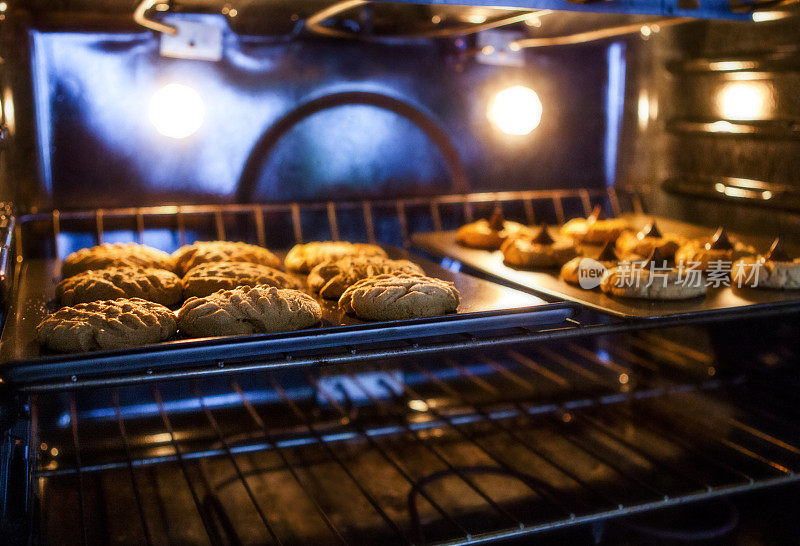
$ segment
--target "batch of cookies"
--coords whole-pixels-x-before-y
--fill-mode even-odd
[[[617,297],[659,300],[688,299],[705,296],[709,284],[719,286],[718,282],[708,283],[708,276],[725,277],[725,285],[773,289],[800,289],[800,258],[791,258],[777,238],[768,251],[760,255],[753,247],[729,237],[724,228],[720,228],[710,237],[691,239],[672,233],[662,233],[653,221],[638,233],[623,218],[604,218],[601,207],[597,206],[588,217],[569,220],[555,234],[545,223],[535,228],[506,220],[498,206],[489,220],[483,219],[464,225],[457,231],[456,238],[459,244],[473,248],[501,251],[505,264],[515,268],[552,270],[560,267],[560,276],[566,283],[577,284],[589,257],[592,264],[603,266],[602,276],[596,285],[583,288],[591,289],[597,286],[605,293]],[[689,282],[692,274],[698,282]]]
[[[307,328],[320,324],[323,306],[305,288],[323,298],[337,300],[342,311],[363,320],[398,320],[439,315],[455,311],[459,304],[459,294],[453,283],[427,276],[420,266],[410,261],[389,259],[385,251],[377,245],[327,241],[294,245],[283,261],[266,248],[241,242],[207,241],[184,246],[171,254],[140,244],[128,243],[104,244],[72,253],[62,262],[62,279],[56,290],[60,309],[46,317],[36,328],[38,342],[57,352],[82,352],[104,349],[121,349],[165,341],[179,334],[188,338],[283,332]],[[307,275],[307,282],[298,282],[297,273]]]

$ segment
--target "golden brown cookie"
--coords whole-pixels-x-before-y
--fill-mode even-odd
[[[558,237],[554,239],[550,234],[546,225],[542,224],[538,232],[533,236],[516,235],[508,238],[501,247],[505,263],[514,267],[525,268],[546,268],[559,267],[577,255],[575,243],[566,237]]]
[[[62,277],[67,278],[87,270],[103,269],[111,267],[138,267],[162,269],[170,271],[174,269],[173,262],[169,254],[148,246],[132,243],[106,243],[94,247],[82,249],[71,254],[62,262]]]
[[[174,335],[177,329],[175,315],[171,310],[159,304],[137,298],[123,299],[85,303],[63,308],[45,318],[37,327],[37,338],[39,342],[56,351],[69,353],[102,350],[124,349],[163,341]]]
[[[620,234],[616,242],[616,247],[619,256],[628,261],[640,260],[646,258],[657,248],[662,256],[669,260],[673,258],[679,247],[686,243],[686,239],[675,234],[668,234],[662,235],[655,222],[651,222],[644,229],[637,233],[627,231]]]
[[[325,262],[314,267],[308,277],[308,283],[310,288],[324,298],[338,299],[349,286],[362,279],[382,274],[395,273],[403,273],[424,276],[424,271],[416,264],[408,260],[392,260],[387,258],[363,256],[348,256],[335,261]]]
[[[579,256],[572,259],[563,265],[560,271],[560,277],[566,282],[573,284],[580,284],[580,280],[582,269],[586,272],[591,269],[603,270],[597,266],[598,262],[603,268],[608,269],[617,265],[619,261],[613,247],[611,242],[606,243],[597,257],[593,259],[585,256]]]
[[[706,271],[721,265],[729,270],[733,262],[749,255],[755,254],[755,249],[738,241],[729,239],[724,228],[720,227],[710,239],[698,239],[687,242],[676,251],[675,256],[676,263],[688,266],[692,266],[702,271]]]
[[[695,276],[687,275],[685,271],[667,266],[667,260],[660,254],[658,250],[654,250],[648,260],[644,262],[620,264],[607,270],[602,278],[600,287],[603,292],[615,296],[627,298],[655,300],[672,300],[691,299],[705,295],[707,290],[706,284],[699,273]]]
[[[528,227],[518,223],[505,220],[501,210],[498,206],[489,220],[483,219],[462,226],[456,231],[456,238],[457,242],[468,247],[491,250],[499,249],[503,242],[510,236],[520,233],[529,233],[532,231]]]
[[[273,286],[279,288],[296,288],[297,286],[294,280],[283,272],[267,266],[245,262],[221,262],[215,263],[209,262],[195,266],[188,271],[181,281],[184,297],[203,297],[220,290],[226,290],[235,288],[239,286],[253,286],[260,285]]]
[[[192,268],[204,263],[235,262],[243,262],[264,265],[278,269],[281,265],[280,259],[267,249],[259,246],[241,242],[217,241],[205,241],[183,246],[172,254],[175,261],[175,269],[178,274],[183,276]]]
[[[319,241],[295,245],[288,253],[284,262],[287,269],[307,273],[317,265],[324,262],[333,261],[348,256],[370,256],[387,257],[386,252],[378,246],[369,244],[353,243],[342,241]]]
[[[339,300],[339,307],[348,313],[353,314],[362,319],[373,320],[400,320],[441,315],[455,311],[459,304],[460,296],[453,283],[430,277],[402,274],[385,274],[364,279],[355,283],[344,292]]]
[[[791,258],[786,252],[779,237],[773,243],[767,255],[749,256],[734,262],[731,271],[733,285],[738,287],[745,286],[756,288],[787,290],[793,290],[800,289],[800,258]]]
[[[630,229],[629,225],[626,220],[617,218],[605,219],[601,207],[597,205],[590,216],[585,219],[581,218],[571,219],[562,226],[561,231],[562,235],[570,238],[579,243],[586,244],[602,244],[606,242],[613,242],[625,231]]]
[[[309,295],[294,289],[283,289],[258,285],[254,287],[240,287],[230,290],[222,290],[201,298],[191,298],[186,301],[178,312],[178,324],[182,333],[190,337],[203,337],[250,334],[257,333],[274,333],[304,329],[318,324],[322,316],[321,306]]]
[[[163,269],[132,267],[114,267],[84,271],[67,278],[60,282],[56,289],[61,306],[71,306],[79,303],[126,298],[139,298],[168,306],[174,305],[182,301],[182,290],[180,280],[174,273]]]

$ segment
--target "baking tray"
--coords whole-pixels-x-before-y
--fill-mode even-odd
[[[200,364],[268,356],[286,352],[320,350],[402,339],[419,339],[451,334],[477,333],[523,326],[537,326],[562,323],[578,311],[580,306],[566,302],[551,304],[533,295],[444,269],[434,263],[409,254],[401,249],[387,247],[389,257],[410,259],[419,264],[429,275],[454,282],[461,294],[461,303],[456,313],[430,318],[395,321],[369,322],[359,320],[340,311],[336,301],[317,298],[323,309],[322,326],[279,334],[261,334],[184,340],[180,339],[131,349],[71,354],[52,353],[35,342],[35,327],[46,314],[56,309],[55,288],[60,278],[60,262],[56,260],[28,260],[19,265],[16,287],[0,342],[0,375],[7,381],[22,383],[77,377],[156,371]],[[305,286],[305,275],[292,275]]]
[[[784,291],[729,287],[709,288],[706,297],[680,301],[652,301],[609,297],[598,289],[585,290],[560,280],[558,269],[533,271],[518,269],[504,265],[501,251],[488,251],[468,248],[456,243],[455,231],[416,233],[412,238],[414,245],[432,254],[450,258],[478,271],[528,290],[581,304],[585,306],[611,315],[628,319],[652,319],[724,315],[768,308],[792,310],[800,308],[800,291]],[[656,221],[661,232],[672,232],[688,237],[710,236],[715,230],[659,217],[640,215],[624,215],[635,229],[640,229],[652,220]],[[772,240],[733,233],[731,235],[763,252],[769,248]],[[798,247],[786,243],[789,252],[798,252]],[[590,250],[596,253],[600,251],[598,247]]]

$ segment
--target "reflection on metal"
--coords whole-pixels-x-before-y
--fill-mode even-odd
[[[681,119],[671,121],[668,125],[668,129],[672,132],[694,134],[713,134],[737,136],[746,135],[761,138],[781,139],[790,140],[800,139],[800,127],[796,124],[788,124],[781,120],[744,121],[712,120],[691,120]]]
[[[173,34],[178,33],[177,29],[173,26],[159,22],[148,17],[148,13],[158,2],[158,0],[142,0],[137,6],[133,15],[134,21],[141,26],[160,33]]]
[[[758,54],[738,55],[734,57],[697,58],[668,62],[667,67],[672,73],[736,72],[751,72],[772,73],[782,71],[795,71],[800,69],[800,49],[796,46],[787,46],[784,50]]]
[[[619,143],[625,98],[625,77],[626,63],[624,42],[617,41],[609,45],[607,51],[607,63],[608,69],[606,99],[606,130],[604,146],[605,150],[605,168],[606,186],[612,187],[616,180],[616,171]]]
[[[446,162],[452,181],[452,190],[460,192],[468,191],[469,185],[465,169],[459,154],[444,131],[429,117],[413,106],[392,97],[371,92],[343,92],[328,95],[312,100],[294,109],[277,121],[263,134],[254,147],[244,166],[238,185],[236,196],[238,202],[246,202],[251,200],[256,189],[258,178],[278,142],[292,127],[315,113],[334,107],[354,104],[374,106],[393,112],[409,120],[422,130],[441,152]]]
[[[640,130],[644,130],[647,128],[650,118],[650,98],[646,89],[644,88],[640,90],[637,107],[637,114]]]
[[[789,185],[742,178],[693,175],[681,175],[680,177],[670,178],[663,182],[662,187],[670,193],[700,197],[718,200],[732,200],[745,202],[749,205],[780,209],[800,211],[800,190]]]
[[[767,22],[787,18],[798,14],[788,11],[760,11],[752,14],[752,20],[755,22]]]
[[[525,21],[534,18],[540,18],[553,12],[551,10],[535,10],[522,13],[512,10],[511,15],[488,21],[484,17],[482,21],[468,21],[469,25],[452,28],[437,29],[408,34],[390,36],[390,38],[430,38],[472,34],[481,31]],[[350,10],[371,3],[366,0],[344,0],[319,11],[306,19],[305,26],[310,32],[325,36],[343,38],[373,39],[387,37],[367,36],[324,26],[324,21]],[[441,17],[435,15],[432,21],[435,25],[441,21]]]
[[[692,21],[688,18],[665,18],[651,21],[643,24],[639,23],[607,28],[556,37],[534,38],[520,40],[511,44],[512,49],[530,48],[579,44],[631,34],[640,33],[644,36],[648,36],[660,29]]]

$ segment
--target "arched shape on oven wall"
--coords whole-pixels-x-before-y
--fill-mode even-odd
[[[249,202],[256,188],[258,177],[280,139],[295,125],[314,114],[323,110],[346,105],[369,105],[390,111],[403,117],[411,122],[424,132],[427,137],[435,144],[445,159],[454,192],[467,192],[469,188],[466,172],[457,151],[443,130],[428,116],[411,105],[389,96],[371,92],[354,91],[335,93],[314,99],[300,106],[286,114],[271,126],[261,137],[254,147],[245,164],[237,188],[236,202]]]

